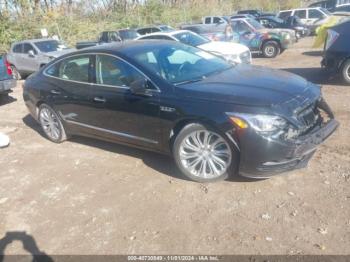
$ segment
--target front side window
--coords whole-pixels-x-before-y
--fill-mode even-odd
[[[146,79],[140,72],[130,65],[123,61],[113,56],[105,55],[96,55],[96,83],[102,85],[117,86],[122,87],[126,87],[130,86],[134,82],[139,80]]]
[[[231,25],[232,25],[232,27],[233,31],[238,33],[241,34],[245,33],[250,32],[252,31],[250,27],[242,20],[236,20],[238,21],[233,21]]]
[[[301,19],[306,19],[306,10],[296,10],[294,14],[294,15],[299,17]]]
[[[178,84],[189,81],[198,81],[212,74],[226,70],[233,67],[224,60],[202,50],[186,45],[165,45],[163,46],[148,46],[134,54],[131,54],[132,58],[151,71],[152,71],[170,83]]]
[[[29,51],[33,51],[35,55],[37,53],[33,46],[30,44],[27,43],[23,45],[23,53],[28,54]]]
[[[68,58],[61,61],[51,66],[46,70],[46,74],[66,80],[76,81],[81,82],[89,82],[90,56],[86,55],[82,55],[84,56],[77,56]]]

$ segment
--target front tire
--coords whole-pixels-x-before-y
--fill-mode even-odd
[[[344,64],[342,70],[342,75],[344,80],[346,84],[350,84],[350,59],[348,59]]]
[[[212,182],[227,179],[230,173],[235,171],[237,166],[236,154],[228,140],[217,132],[200,124],[194,123],[186,126],[180,131],[175,140],[173,148],[173,153],[175,161],[182,174],[186,177],[194,181],[201,182]]]
[[[58,115],[51,107],[46,104],[42,104],[39,108],[39,122],[43,131],[48,139],[56,143],[60,143],[66,140],[67,138],[66,133],[63,126],[61,121]]]
[[[264,57],[267,58],[274,58],[279,55],[281,50],[278,43],[274,41],[267,41],[267,42],[263,44],[262,51]]]

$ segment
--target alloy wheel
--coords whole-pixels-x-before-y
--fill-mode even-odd
[[[46,135],[52,140],[57,141],[61,139],[62,133],[60,125],[58,118],[54,112],[50,109],[46,107],[43,107],[40,111],[39,117],[41,125]]]
[[[193,176],[203,179],[213,179],[221,176],[226,173],[231,163],[232,156],[230,147],[226,141],[219,135],[211,131],[205,130],[201,130],[199,131],[195,131],[186,136],[181,143],[179,149],[179,156],[182,166]]]

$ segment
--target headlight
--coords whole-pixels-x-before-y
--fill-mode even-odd
[[[241,128],[246,128],[249,126],[259,132],[273,132],[285,128],[287,124],[287,121],[281,117],[277,116],[269,115],[258,115],[250,114],[232,113],[228,113],[228,115],[231,121],[237,126]]]
[[[289,33],[285,33],[285,38],[286,40],[290,40],[291,37]]]
[[[239,60],[239,56],[236,54],[230,54],[228,55],[224,55],[224,58],[229,62],[233,62],[237,63]]]

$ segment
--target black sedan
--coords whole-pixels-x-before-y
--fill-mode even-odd
[[[172,155],[178,167],[187,178],[203,182],[224,179],[237,172],[245,176],[257,178],[265,178],[277,173],[303,167],[307,164],[319,144],[332,134],[338,125],[326,103],[322,98],[320,88],[298,76],[286,72],[245,65],[231,65],[224,60],[202,50],[175,42],[150,40],[106,45],[83,50],[58,58],[27,79],[24,85],[24,100],[33,117],[38,121],[47,137],[54,142],[61,142],[73,135],[83,135],[120,143]]]
[[[327,39],[324,48],[324,52],[323,59],[321,63],[323,67],[327,69],[327,71],[333,74],[337,74],[340,73],[346,84],[350,84],[350,33],[349,29],[350,27],[350,19],[343,22],[327,30]]]

